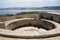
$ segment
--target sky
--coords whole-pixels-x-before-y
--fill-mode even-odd
[[[60,6],[60,0],[0,0],[0,8],[4,8],[11,7],[38,7],[51,6]]]

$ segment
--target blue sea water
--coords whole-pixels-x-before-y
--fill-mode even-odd
[[[53,12],[60,12],[60,10],[0,10],[0,15],[9,14],[15,14],[20,12],[24,12],[35,11],[42,11]]]

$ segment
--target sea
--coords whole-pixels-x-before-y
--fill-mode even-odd
[[[0,10],[0,15],[9,14],[14,14],[24,12],[36,11],[39,11],[37,12],[41,11],[52,12],[60,12],[60,10]]]

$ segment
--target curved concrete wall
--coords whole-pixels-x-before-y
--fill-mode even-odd
[[[55,28],[54,24],[51,23],[46,21],[40,20],[28,19],[26,20],[21,20],[13,22],[11,22],[11,23],[7,25],[6,29],[10,29],[11,30],[17,28],[19,28],[27,26],[33,26],[39,28],[43,28],[47,30],[50,30]],[[47,25],[47,23],[48,23],[48,24]]]
[[[6,29],[12,29],[16,28],[20,26],[20,27],[24,26],[28,26],[29,24],[33,19],[26,19],[24,20],[20,20],[13,22],[12,22],[9,24],[8,24]]]

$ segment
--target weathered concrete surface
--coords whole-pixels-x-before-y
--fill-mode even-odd
[[[41,32],[47,32],[46,33],[46,34],[51,33],[51,34],[58,33],[60,32],[59,29],[60,31],[60,26],[59,28],[60,24],[52,21],[49,22],[51,22],[55,24],[57,28],[49,31],[44,31],[46,30],[43,31],[44,30],[40,31],[42,30],[40,29],[39,28],[39,33],[41,31]],[[45,39],[31,39],[33,40],[59,40],[60,39],[60,35],[59,37],[49,38]],[[10,38],[0,37],[5,39],[8,40],[8,39],[11,40],[19,40],[21,39],[19,39]],[[30,39],[26,39],[25,40],[30,40],[32,40]],[[10,33],[10,32],[5,31],[5,32]],[[25,39],[23,39],[20,40],[23,40],[24,40]],[[46,20],[48,21],[50,20]],[[1,29],[0,31],[2,31]],[[4,31],[3,32],[4,34]],[[41,34],[42,34],[43,33],[41,33]]]
[[[47,22],[45,22],[39,19],[29,18],[24,18],[22,19],[17,19],[5,22],[5,25],[6,29],[10,29],[10,30],[20,27],[21,28],[22,27],[29,26],[33,26],[39,28],[41,25],[41,27],[46,29],[49,30],[54,29],[56,27],[51,25],[55,25],[46,21]],[[49,24],[46,24],[47,23]],[[54,28],[53,29],[53,27],[54,27]]]
[[[48,35],[53,36],[55,36],[50,34],[56,34],[60,33],[59,29],[60,31],[60,26],[59,28],[60,24],[52,21],[46,20],[47,21],[51,22],[56,25],[57,28],[49,31],[42,29],[38,29],[34,28],[36,29],[33,28],[29,29],[30,27],[26,29],[24,27],[24,30],[21,30],[20,28],[16,30],[12,31],[12,30],[0,29],[0,34],[6,35],[9,36],[7,35],[12,36],[12,35],[15,36],[20,37],[18,36],[22,37],[23,35],[23,37],[28,36],[26,37],[33,36],[36,37],[34,36],[41,37],[41,35]],[[38,34],[35,35],[35,32],[37,31]],[[30,31],[23,31],[25,30],[32,30]],[[31,31],[34,30],[35,30],[35,31]],[[43,34],[43,32],[44,32],[44,33]],[[31,34],[32,32],[32,35]],[[45,36],[43,36],[43,37],[44,37]],[[32,38],[33,38],[34,37],[32,37]]]
[[[56,25],[57,28],[49,31],[46,31],[46,30],[40,29],[39,30],[35,28],[35,29],[33,28],[35,30],[39,33],[40,36],[42,34],[42,35],[45,34],[45,35],[49,35],[49,34],[57,34],[57,33],[60,33],[60,27],[59,26],[60,26],[60,24],[52,21],[46,20],[47,21],[54,23]],[[12,32],[11,30],[4,30],[4,29],[0,29],[0,33],[9,34],[11,35],[11,34],[15,34],[18,35],[18,34],[22,34],[22,33],[26,32],[26,34],[28,34],[28,31],[31,32],[31,33],[34,32],[30,28],[22,28],[22,29],[17,29]],[[8,40],[9,39],[9,40],[59,40],[60,39],[60,36],[57,36],[58,37],[44,38],[44,39],[39,38],[39,39],[15,39],[15,38],[0,37],[0,39],[4,40],[3,39]],[[45,20],[45,19],[42,19],[42,20]],[[31,31],[29,31],[29,30],[31,30]],[[26,30],[28,30],[26,31]],[[43,33],[43,32],[45,32]],[[17,33],[19,33],[17,34]],[[24,29],[24,30],[23,29]],[[24,31],[25,30],[25,31]],[[14,32],[14,33],[13,32]],[[33,34],[34,34],[34,33]],[[29,34],[30,35],[30,34]],[[3,38],[3,39],[2,38]]]

